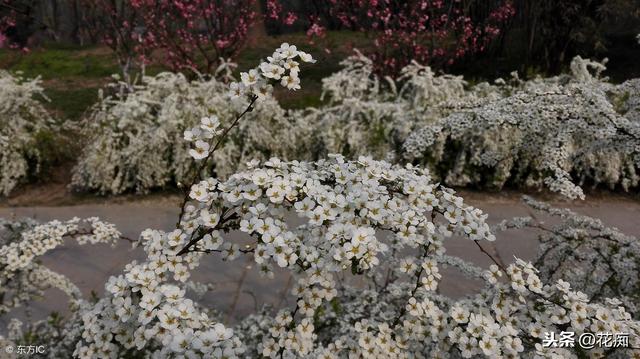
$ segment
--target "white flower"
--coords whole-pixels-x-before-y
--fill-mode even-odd
[[[195,148],[190,150],[189,149],[189,153],[194,159],[199,160],[206,158],[209,154],[209,147],[210,147],[208,143],[201,140],[197,140],[195,144]]]
[[[283,43],[277,51],[281,53],[282,57],[290,59],[295,57],[299,55],[299,53],[296,46],[294,45],[290,45],[287,43]]]
[[[297,90],[301,88],[300,85],[300,79],[295,76],[292,75],[288,76],[283,76],[280,84],[290,90]]]
[[[263,62],[260,66],[260,70],[262,71],[262,75],[267,78],[270,79],[279,80],[285,71],[283,67],[269,63]]]
[[[265,82],[260,82],[255,86],[254,93],[258,98],[258,99],[263,100],[271,96],[273,91],[273,86]]]
[[[232,82],[230,85],[230,97],[232,100],[236,100],[244,97],[244,96],[246,92],[246,85],[243,83]]]
[[[189,330],[181,331],[174,332],[172,339],[171,346],[172,350],[177,353],[181,353],[187,350],[191,345],[193,338],[193,330]]]
[[[217,134],[217,130],[220,126],[220,122],[217,116],[211,116],[209,117],[203,117],[201,120],[201,128],[204,130],[214,134]]]
[[[451,310],[451,317],[458,323],[465,323],[468,321],[469,315],[470,314],[468,310],[463,307],[459,306],[454,306]]]
[[[192,142],[200,138],[200,132],[201,132],[199,128],[192,128],[194,129],[186,130],[184,132],[184,139],[189,142]]]
[[[215,228],[219,222],[220,218],[218,214],[216,213],[211,213],[207,210],[202,210],[200,215],[203,225],[207,227]]]
[[[189,196],[191,198],[201,202],[205,202],[208,197],[208,195],[207,186],[206,186],[202,184],[196,184],[191,187],[191,188]]]
[[[260,78],[260,76],[257,70],[256,69],[252,69],[247,72],[242,72],[241,75],[241,79],[243,84],[247,87],[249,87],[256,84]]]
[[[316,60],[312,58],[313,57],[309,54],[302,51],[298,51],[298,54],[300,58],[303,62],[314,63],[316,62]]]
[[[484,336],[479,342],[478,344],[480,348],[485,355],[489,357],[496,357],[499,352],[499,348],[498,343],[496,339]]]

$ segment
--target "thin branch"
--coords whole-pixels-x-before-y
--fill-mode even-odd
[[[182,202],[181,209],[176,226],[176,228],[180,228],[179,227],[184,215],[186,205],[189,199],[189,189],[195,184],[199,177],[202,171],[203,171],[212,155],[221,145],[223,140],[228,134],[239,122],[241,118],[249,112],[253,110],[253,106],[257,100],[257,96],[253,95],[249,104],[245,110],[241,114],[237,115],[234,121],[218,138],[217,142],[207,156],[202,162],[194,174],[190,185],[184,189],[185,194]]]

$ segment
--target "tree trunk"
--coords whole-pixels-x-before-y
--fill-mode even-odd
[[[253,46],[257,45],[264,39],[268,36],[265,25],[264,16],[261,4],[261,0],[254,0],[253,7],[256,14],[256,18],[253,23],[250,27],[247,34],[246,46]]]

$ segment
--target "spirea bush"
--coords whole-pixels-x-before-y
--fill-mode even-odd
[[[18,74],[13,74],[0,69],[0,196],[6,196],[21,182],[25,180],[30,176],[38,173],[41,165],[46,154],[41,153],[39,146],[41,138],[45,137],[53,120],[38,98],[47,99],[43,92],[39,78],[33,79],[27,79]]]
[[[550,216],[560,221],[550,221],[551,225],[529,217],[521,217],[502,222],[497,226],[496,230],[507,230],[529,228],[540,232],[539,239],[541,244],[538,253],[533,261],[541,277],[551,280],[565,280],[571,283],[574,288],[585,293],[594,299],[617,298],[637,317],[640,300],[640,241],[635,237],[626,235],[615,228],[608,227],[598,219],[578,214],[568,209],[559,209],[525,196],[524,201],[529,207],[544,215]]]
[[[613,101],[616,110],[622,114],[628,119],[634,122],[640,122],[640,79],[631,79],[612,89]]]
[[[369,154],[397,162],[408,162],[428,166],[434,175],[449,185],[500,188],[507,184],[525,187],[546,187],[572,198],[583,197],[582,185],[599,185],[627,190],[638,186],[639,134],[637,116],[640,93],[635,78],[617,86],[600,75],[606,68],[604,64],[576,57],[572,62],[570,74],[524,81],[514,73],[510,79],[470,85],[461,76],[437,75],[429,68],[413,62],[403,69],[398,79],[380,78],[374,74],[372,62],[358,53],[343,62],[344,69],[323,80],[323,96],[329,99],[329,106],[304,111],[298,116],[306,116],[319,127],[314,133],[314,157],[321,157],[329,153],[342,153],[350,157]]]
[[[122,236],[113,225],[102,222],[97,218],[90,218],[83,220],[76,218],[65,222],[59,221],[52,221],[45,224],[40,224],[30,219],[11,221],[0,218],[0,287],[0,315],[9,311],[38,296],[42,296],[43,290],[54,287],[61,290],[73,300],[80,300],[81,294],[77,287],[62,275],[54,272],[37,262],[37,258],[63,244],[66,238],[75,238],[79,244],[112,243]]]
[[[315,109],[307,109],[294,114],[299,117],[307,117],[306,122],[313,124],[317,128],[313,133],[313,156],[320,158],[330,153],[340,153],[355,158],[361,155],[370,155],[391,160],[397,160],[396,153],[400,152],[407,137],[417,126],[431,123],[447,115],[464,104],[475,103],[481,99],[502,97],[502,87],[485,83],[470,87],[462,76],[444,75],[436,75],[429,67],[413,62],[401,71],[401,76],[395,80],[389,77],[381,78],[375,75],[372,61],[356,51],[356,54],[342,61],[343,69],[323,80],[323,98],[328,100],[329,105]]]
[[[636,348],[640,345],[640,324],[617,298],[592,299],[565,280],[544,277],[546,271],[538,271],[531,263],[518,259],[506,266],[493,258],[482,246],[495,238],[482,210],[468,205],[452,190],[433,182],[426,168],[386,163],[362,155],[356,161],[335,154],[319,161],[282,161],[275,157],[222,179],[196,170],[182,204],[175,230],[168,232],[150,229],[143,231],[138,242],[148,258],[128,264],[121,275],[112,276],[105,285],[106,295],[79,307],[78,313],[57,332],[74,346],[57,346],[46,354],[52,357],[111,358],[134,356],[162,358],[169,357],[365,358],[488,357],[581,357],[586,352],[580,347],[543,347],[544,333],[567,331],[582,333],[629,333],[629,346]],[[213,312],[186,294],[191,271],[208,255],[219,255],[228,263],[241,256],[250,256],[267,281],[276,266],[292,273],[296,282],[291,294],[295,299],[295,306],[274,312],[263,310],[233,326],[223,323]],[[311,57],[286,44],[256,70],[241,74],[242,82],[231,84],[233,105],[243,108],[227,126],[209,116],[184,133],[196,169],[206,168],[227,137],[263,99],[274,81],[288,87],[298,81],[298,70],[286,65],[294,58],[312,62]],[[444,266],[456,268],[465,275],[486,283],[481,292],[456,299],[445,297],[438,292]],[[27,267],[34,256],[21,250],[49,237],[59,238],[74,227],[50,233],[57,226],[67,224],[56,222],[26,235],[26,244],[11,244],[1,249],[16,263],[5,265],[7,269]],[[494,262],[486,271],[457,257],[446,255],[444,242],[466,239]],[[627,357],[640,355],[634,348],[605,348],[588,351],[589,355]],[[8,337],[0,340],[15,343],[24,332],[14,320]],[[231,231],[243,232],[244,238],[232,241],[226,234]],[[96,232],[117,235],[110,227]]]
[[[638,187],[640,163],[640,123],[623,116],[614,105],[614,98],[622,100],[622,106],[631,107],[631,116],[638,94],[628,82],[616,87],[597,76],[604,68],[603,64],[587,61],[577,57],[572,64],[572,75],[546,79],[539,79],[522,83],[507,96],[470,105],[412,133],[403,146],[403,156],[406,161],[428,165],[439,173],[446,183],[459,186],[472,185],[499,188],[508,183],[530,187],[545,186],[570,198],[584,197],[581,184],[596,185],[600,184],[613,188],[619,187],[625,190]],[[588,72],[593,67],[595,74]]]
[[[29,302],[44,298],[44,291],[53,288],[62,291],[69,299],[70,316],[63,319],[54,313],[47,319],[25,324],[15,318],[11,320],[7,329],[8,337],[0,339],[3,348],[18,343],[22,345],[44,345],[52,358],[69,353],[74,347],[77,337],[78,329],[65,323],[75,323],[79,320],[77,316],[88,303],[77,286],[67,277],[52,270],[40,263],[40,257],[62,245],[68,239],[74,239],[80,244],[93,244],[100,243],[113,244],[122,237],[115,227],[96,218],[81,219],[75,218],[68,221],[52,221],[42,225],[31,219],[9,220],[0,218],[0,315],[4,315],[16,309],[29,309]]]
[[[234,108],[229,106],[228,75],[224,66],[217,70],[218,78],[189,80],[183,74],[165,73],[146,77],[130,91],[118,90],[114,95],[106,96],[92,109],[84,127],[84,133],[88,139],[76,166],[73,171],[72,187],[76,189],[95,191],[102,194],[117,194],[134,191],[143,193],[152,189],[175,185],[187,179],[189,158],[187,144],[183,141],[184,131],[199,123],[204,118],[211,118],[224,124],[230,124],[234,118]],[[274,155],[284,156],[297,154],[298,148],[291,138],[302,138],[305,126],[298,126],[284,115],[284,110],[269,96],[268,100],[262,101],[247,116],[251,120],[240,124],[238,129],[227,138],[224,148],[215,155],[213,164],[206,169],[226,177],[252,158],[264,159]]]
[[[357,52],[342,63],[345,68],[323,80],[323,94],[326,104],[316,108],[284,111],[267,92],[265,98],[246,115],[252,120],[239,123],[239,129],[228,136],[223,151],[215,151],[213,164],[208,167],[224,178],[254,158],[262,160],[275,156],[285,159],[320,159],[331,153],[340,153],[352,159],[368,155],[393,162],[418,164],[429,167],[433,176],[449,185],[500,188],[506,185],[540,188],[544,186],[572,198],[583,197],[582,185],[627,189],[638,187],[638,88],[635,79],[616,86],[600,76],[605,64],[577,58],[572,63],[571,74],[523,81],[515,73],[510,79],[472,85],[459,76],[435,74],[430,68],[413,62],[402,70],[399,79],[375,76],[372,61]],[[182,75],[165,73],[146,80],[130,94],[104,99],[92,112],[87,134],[91,138],[74,172],[73,186],[104,193],[141,192],[185,181],[186,148],[181,140],[182,132],[205,118],[213,117],[222,123],[231,123],[234,119],[224,81],[214,80],[187,81]],[[284,85],[295,90],[300,84],[293,82]]]
[[[115,358],[132,348],[145,349],[156,355],[279,357],[396,357],[446,355],[502,357],[522,354],[571,357],[572,350],[541,348],[543,332],[575,331],[579,333],[605,331],[638,333],[639,327],[616,301],[593,302],[562,280],[543,282],[532,264],[519,260],[505,268],[494,265],[486,272],[460,259],[446,255],[443,243],[455,234],[479,242],[494,239],[481,211],[467,205],[449,189],[432,184],[425,170],[409,167],[403,168],[364,157],[357,161],[346,161],[340,155],[331,160],[312,163],[272,160],[257,168],[235,174],[222,183],[210,177],[192,186],[178,229],[172,232],[145,230],[141,239],[149,260],[127,266],[123,275],[112,277],[106,287],[108,294],[83,315],[83,341],[78,344],[76,354],[85,357],[109,355]],[[292,293],[298,299],[295,308],[268,315],[250,317],[235,330],[210,319],[196,303],[185,297],[184,282],[206,254],[217,254],[230,261],[242,255],[252,256],[261,272],[268,277],[275,265],[293,271],[297,283]],[[437,294],[441,266],[454,266],[466,275],[487,281],[487,287],[478,295],[455,300]],[[225,240],[225,232],[236,229],[248,235],[241,244]],[[362,276],[369,284],[364,289],[344,283],[344,276]],[[298,227],[289,223],[291,211],[306,220]]]

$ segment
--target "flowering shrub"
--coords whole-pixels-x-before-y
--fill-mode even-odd
[[[92,190],[102,193],[117,194],[129,191],[145,192],[151,189],[186,181],[189,174],[189,160],[188,147],[182,139],[184,131],[199,123],[202,118],[215,118],[225,125],[231,122],[235,113],[229,102],[228,86],[223,81],[214,79],[199,79],[191,81],[181,74],[163,73],[153,77],[144,77],[132,92],[120,92],[113,96],[103,98],[91,111],[84,130],[88,141],[76,166],[73,171],[72,186],[77,189]],[[224,148],[214,155],[213,169],[219,176],[226,176],[251,159],[274,155],[284,156],[297,153],[297,145],[289,140],[305,130],[304,126],[297,126],[284,116],[284,111],[275,100],[270,97],[260,103],[247,115],[251,120],[239,124],[239,128],[227,139]],[[221,76],[227,76],[223,66],[216,71]]]
[[[541,277],[550,280],[565,280],[571,283],[574,288],[583,292],[595,299],[612,298],[619,298],[637,319],[640,297],[640,243],[637,238],[625,235],[615,228],[609,228],[597,219],[581,215],[567,209],[559,209],[525,196],[524,200],[527,205],[541,213],[560,219],[558,224],[548,226],[530,217],[522,217],[503,222],[498,225],[499,230],[530,228],[541,231],[539,238],[541,245],[534,263]]]
[[[366,158],[351,163],[339,156],[318,163],[268,161],[265,166],[233,175],[223,183],[210,178],[194,185],[179,229],[169,233],[146,230],[141,239],[149,260],[128,265],[124,275],[112,277],[106,287],[109,294],[82,315],[83,338],[75,354],[84,357],[108,355],[116,357],[129,350],[144,350],[164,357],[173,353],[188,356],[290,356],[354,355],[374,357],[458,353],[464,357],[483,355],[491,357],[536,353],[542,356],[570,356],[572,349],[542,348],[543,332],[629,332],[633,339],[640,329],[616,301],[590,302],[584,294],[571,290],[567,281],[544,283],[532,265],[521,260],[503,269],[497,264],[486,272],[460,259],[446,255],[442,242],[456,233],[477,241],[494,239],[480,211],[467,205],[450,190],[431,184],[426,170],[393,166]],[[281,311],[274,317],[267,315],[251,316],[234,330],[212,320],[198,304],[185,297],[184,283],[206,253],[219,253],[229,261],[243,254],[253,256],[262,273],[269,276],[273,265],[291,269],[299,277],[292,293],[299,298],[295,309]],[[436,290],[441,277],[440,266],[454,266],[470,277],[488,282],[483,293],[456,301],[442,296]],[[372,284],[364,291],[338,280],[344,272],[364,276]],[[226,241],[223,232],[239,230],[248,234],[245,244]],[[293,210],[306,221],[302,225],[291,227],[286,215]],[[415,257],[406,255],[407,248],[417,251]]]
[[[149,260],[128,265],[124,275],[112,277],[106,285],[108,295],[94,304],[83,302],[80,312],[63,325],[61,340],[51,347],[50,356],[70,354],[69,344],[77,343],[75,355],[82,357],[119,357],[127,353],[154,355],[278,357],[345,357],[349,354],[368,357],[419,355],[430,356],[451,354],[466,357],[481,355],[491,357],[527,355],[575,357],[578,348],[543,348],[541,344],[545,332],[630,332],[631,346],[635,346],[640,323],[632,321],[616,299],[594,302],[562,280],[547,286],[543,272],[538,273],[531,264],[520,260],[504,269],[496,262],[488,272],[445,253],[443,242],[456,232],[471,239],[493,239],[479,211],[467,206],[448,189],[431,185],[424,170],[397,167],[365,158],[347,163],[339,156],[329,161],[317,163],[284,163],[273,159],[263,167],[240,173],[220,184],[211,178],[192,187],[191,196],[196,197],[183,218],[179,229],[170,233],[148,230],[140,236]],[[204,313],[208,311],[185,297],[186,279],[206,253],[219,253],[229,261],[243,254],[252,256],[266,276],[275,264],[299,274],[293,293],[299,300],[293,311],[283,310],[274,316],[263,313],[249,317],[232,330]],[[482,293],[455,300],[437,294],[442,266],[456,267],[465,275],[488,283]],[[369,194],[371,201],[335,206],[331,204],[341,200],[339,192],[352,194],[345,199],[354,198],[358,190]],[[338,280],[344,272],[361,276],[371,283],[363,289]],[[247,245],[224,240],[225,229],[238,229],[248,234]],[[302,226],[288,227],[285,208],[308,220]],[[271,190],[290,177],[299,177],[290,190],[275,195]],[[15,343],[25,333],[15,320],[11,325],[10,337]],[[55,335],[50,324],[38,323],[33,332],[42,335]],[[385,199],[390,208],[378,218],[376,199]],[[593,354],[625,354],[623,349],[589,351]],[[103,238],[117,239],[117,232],[105,228]],[[52,224],[35,231],[50,237]],[[325,205],[332,217],[317,218]],[[406,217],[400,207],[408,208],[416,217]],[[327,180],[345,182],[343,186],[324,184]],[[362,225],[377,229],[373,233],[363,229]],[[254,188],[263,191],[255,200]],[[417,252],[415,256],[408,255],[407,248]],[[388,232],[386,239],[378,232]]]
[[[323,98],[329,99],[329,105],[316,109],[308,109],[294,113],[298,117],[306,117],[308,123],[315,124],[314,139],[314,158],[320,158],[329,153],[340,153],[353,157],[361,155],[373,155],[378,158],[397,160],[395,153],[402,151],[402,146],[408,136],[417,126],[434,122],[464,105],[477,102],[481,99],[502,97],[503,86],[499,86],[483,83],[470,87],[461,76],[445,75],[436,75],[429,67],[420,65],[415,61],[403,69],[399,78],[395,81],[389,77],[381,78],[375,75],[372,61],[357,51],[355,55],[348,58],[341,63],[345,68],[323,80]]]
[[[515,75],[510,79],[470,86],[461,76],[437,75],[429,68],[414,62],[403,69],[397,80],[375,76],[372,61],[357,53],[343,62],[344,69],[323,80],[323,96],[329,103],[318,108],[285,111],[270,97],[268,88],[263,96],[271,100],[260,102],[248,115],[252,120],[239,123],[239,130],[232,133],[223,149],[214,154],[215,172],[224,177],[255,156],[263,160],[272,156],[288,159],[318,159],[332,153],[340,153],[350,158],[367,155],[395,162],[409,162],[428,166],[436,177],[450,185],[463,186],[469,185],[500,188],[506,184],[530,187],[546,186],[571,198],[582,197],[581,184],[604,185],[627,190],[638,186],[638,100],[637,81],[633,80],[615,86],[598,75],[605,69],[604,64],[575,58],[570,75],[524,81]],[[186,166],[187,150],[180,140],[182,132],[194,125],[203,117],[215,116],[222,124],[233,121],[233,112],[225,104],[228,99],[224,83],[214,80],[187,81],[184,77],[167,73],[146,80],[135,92],[125,97],[107,99],[93,111],[92,139],[75,171],[74,186],[104,193],[119,193],[129,190],[144,191],[184,180]],[[300,85],[295,81],[285,85],[293,90]],[[299,139],[295,145],[289,138]]]
[[[183,132],[186,140],[191,143],[188,153],[196,162],[196,170],[188,188],[175,229],[170,232],[146,229],[139,238],[148,258],[128,264],[121,275],[112,276],[104,287],[108,294],[94,302],[81,305],[59,343],[75,343],[72,355],[80,358],[137,356],[160,357],[381,358],[460,356],[515,357],[520,355],[546,357],[577,357],[585,352],[580,347],[543,347],[545,333],[566,331],[628,333],[631,348],[640,345],[640,324],[616,299],[592,300],[565,281],[541,277],[532,264],[519,259],[506,267],[488,254],[482,243],[496,239],[486,222],[487,214],[465,203],[454,191],[432,181],[428,170],[410,165],[400,166],[362,156],[351,161],[338,154],[316,162],[269,160],[263,163],[252,162],[249,169],[235,173],[222,181],[203,172],[227,137],[266,97],[275,81],[294,90],[299,82],[298,69],[291,60],[312,61],[311,57],[285,44],[258,68],[241,74],[242,82],[231,84],[232,103],[238,110],[234,120],[224,125],[214,116],[203,117],[198,125]],[[275,266],[291,271],[297,281],[292,291],[297,306],[274,313],[267,311],[248,317],[234,328],[223,324],[212,311],[186,296],[190,274],[207,254],[220,255],[229,262],[244,254],[252,257],[263,276],[271,277]],[[27,268],[32,259],[55,245],[67,233],[78,233],[75,220],[67,223],[54,222],[27,232],[22,241],[1,248],[0,253],[8,259],[3,271]],[[459,269],[463,274],[487,283],[482,291],[457,300],[437,293],[444,265]],[[494,262],[487,272],[459,258],[445,255],[444,240],[469,240]],[[116,230],[90,218],[93,229],[91,238],[117,238]],[[638,355],[636,349],[614,348],[590,351],[597,355]],[[9,341],[24,335],[18,324],[13,321]],[[53,357],[69,357],[69,346],[57,346]],[[244,233],[244,239],[235,242],[226,237],[229,230]]]
[[[43,156],[38,147],[38,139],[53,121],[41,102],[37,100],[38,95],[46,100],[39,78],[33,79],[25,79],[18,74],[13,75],[5,71],[0,71],[0,129],[0,195],[8,195],[19,182],[25,180],[30,174],[34,174],[39,171]]]
[[[10,221],[0,218],[0,281],[1,285],[0,290],[0,315],[5,313],[36,296],[41,296],[43,290],[52,287],[59,288],[75,302],[82,297],[78,288],[65,277],[48,269],[34,260],[63,243],[65,238],[75,238],[79,244],[112,243],[121,236],[113,225],[102,222],[96,218],[89,218],[83,221],[77,218],[65,222],[53,221],[40,225],[32,220]]]
[[[447,183],[458,185],[487,185],[500,188],[508,181],[527,186],[546,186],[570,198],[585,197],[579,185],[584,183],[605,184],[612,188],[618,185],[626,190],[638,186],[640,162],[640,123],[627,119],[617,112],[607,93],[616,87],[591,75],[586,67],[594,67],[597,74],[605,68],[602,64],[582,60],[578,57],[572,62],[572,76],[530,81],[522,84],[509,96],[469,106],[415,132],[405,141],[403,157],[408,160],[442,168],[442,163],[446,164],[441,174]]]
[[[256,16],[254,0],[175,0],[167,1],[145,0],[77,0],[81,16],[80,33],[93,41],[98,40],[107,45],[116,56],[126,83],[131,84],[134,78],[134,70],[143,69],[155,52],[160,52],[156,59],[175,71],[193,71],[209,74],[226,59],[234,55],[243,44],[248,30]]]
[[[608,330],[636,332],[640,329],[616,303],[590,303],[584,294],[572,291],[566,282],[544,286],[531,264],[519,261],[502,270],[496,265],[487,274],[461,260],[444,255],[443,240],[456,233],[477,241],[494,239],[480,211],[466,205],[449,190],[431,184],[424,170],[398,167],[366,158],[351,163],[338,156],[332,160],[314,163],[269,161],[263,167],[239,173],[222,183],[210,178],[194,185],[189,195],[194,201],[187,206],[179,229],[170,233],[148,231],[143,234],[144,246],[149,256],[149,262],[131,265],[124,275],[112,278],[107,286],[113,297],[101,301],[85,317],[85,343],[78,347],[81,355],[92,356],[119,347],[100,339],[121,332],[130,333],[114,340],[120,345],[157,348],[156,355],[168,356],[171,351],[188,356],[212,355],[286,357],[336,355],[381,356],[430,355],[459,352],[465,357],[480,354],[488,356],[515,355],[526,350],[542,354],[571,355],[567,349],[544,349],[540,344],[543,332]],[[184,281],[206,253],[219,253],[229,261],[244,253],[253,256],[263,274],[270,276],[272,266],[288,268],[297,273],[297,285],[293,292],[299,301],[293,311],[282,310],[275,316],[250,317],[235,331],[210,321],[184,294],[183,290],[171,283]],[[459,267],[469,275],[486,279],[489,285],[481,295],[456,301],[442,297],[435,292],[440,278],[439,265]],[[363,297],[356,288],[337,281],[343,272],[366,276],[375,289],[365,290]],[[380,259],[388,253],[400,253],[402,248],[412,248],[418,252],[416,258],[391,255],[392,278]],[[246,243],[227,242],[222,232],[239,230],[248,234]],[[300,226],[290,227],[285,214],[292,210],[307,221]],[[391,235],[384,240],[378,232],[387,232]],[[503,274],[510,279],[506,283],[499,280]],[[250,340],[242,345],[239,338]]]

